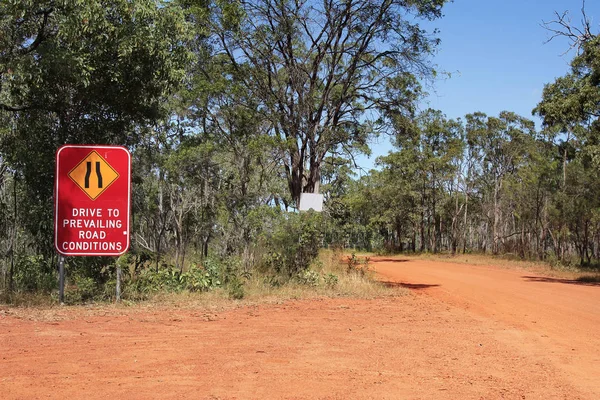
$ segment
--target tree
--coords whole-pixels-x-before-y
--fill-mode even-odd
[[[504,111],[500,113],[499,118],[489,117],[482,113],[467,114],[467,136],[478,154],[481,161],[479,167],[479,178],[482,185],[480,191],[485,196],[492,196],[488,200],[491,211],[488,215],[488,219],[491,223],[492,228],[491,232],[492,252],[497,255],[500,250],[499,246],[507,235],[501,235],[501,224],[503,223],[502,206],[503,187],[505,180],[510,174],[514,174],[523,163],[528,151],[530,141],[535,137],[535,128],[533,122],[513,113]]]
[[[600,163],[600,143],[598,139],[600,131],[600,37],[591,30],[591,22],[582,8],[582,27],[573,26],[567,12],[560,14],[556,13],[557,19],[545,24],[546,28],[553,33],[552,39],[558,37],[565,37],[571,42],[570,49],[574,49],[578,52],[571,62],[571,71],[564,76],[557,78],[554,82],[545,85],[541,101],[532,112],[542,117],[544,126],[566,136],[565,144],[574,136],[582,140],[587,140],[589,146],[593,146],[594,155],[596,163]],[[563,177],[567,174],[564,168]],[[566,167],[566,160],[562,166]]]
[[[180,9],[174,5],[153,0],[128,1],[124,0],[96,0],[83,2],[75,0],[28,0],[3,2],[0,6],[0,30],[3,34],[0,40],[0,116],[11,128],[0,137],[0,152],[13,171],[19,171],[26,185],[27,195],[23,201],[28,203],[26,217],[29,231],[38,235],[38,243],[47,255],[51,250],[51,205],[55,150],[64,143],[95,143],[118,144],[134,147],[148,126],[166,115],[165,98],[182,82],[189,53],[185,47],[187,26]]]
[[[399,131],[396,143],[403,155],[404,162],[412,164],[415,172],[411,185],[419,194],[419,207],[420,219],[419,223],[420,241],[420,251],[427,249],[437,252],[440,244],[443,221],[441,214],[441,204],[444,200],[444,189],[448,189],[454,185],[457,168],[456,160],[462,158],[462,148],[463,127],[461,122],[447,119],[441,111],[429,109],[422,113],[416,118],[414,126],[408,133]]]
[[[215,18],[214,31],[220,52],[226,56],[234,69],[232,73],[259,102],[256,107],[259,117],[268,122],[269,134],[277,139],[290,194],[297,206],[301,192],[314,192],[319,190],[322,163],[329,152],[341,152],[349,155],[357,151],[367,151],[367,140],[383,126],[383,116],[408,116],[412,114],[419,89],[416,77],[431,76],[434,72],[425,60],[439,42],[419,26],[418,19],[432,20],[440,17],[444,0],[422,0],[409,2],[390,0],[369,1],[363,0],[313,2],[282,0],[257,0],[242,3],[220,2],[223,9],[239,8],[227,18]]]
[[[543,126],[560,153],[562,172],[560,190],[553,198],[552,205],[554,229],[547,229],[552,238],[555,250],[560,260],[564,260],[571,239],[570,235],[575,234],[577,238],[577,246],[582,264],[587,251],[588,229],[591,219],[590,209],[592,205],[582,200],[589,198],[589,188],[579,183],[586,180],[590,172],[590,161],[597,169],[600,165],[600,36],[592,30],[591,20],[587,15],[583,4],[581,26],[574,25],[566,12],[560,14],[556,12],[556,19],[544,24],[552,34],[551,41],[555,38],[566,38],[570,43],[569,50],[575,50],[576,54],[571,62],[571,70],[564,76],[558,78],[553,82],[545,85],[542,99],[533,112],[543,118]],[[585,223],[573,223],[574,219],[580,222],[580,218],[586,218]],[[574,194],[578,201],[571,201]],[[585,225],[584,234],[580,232]]]

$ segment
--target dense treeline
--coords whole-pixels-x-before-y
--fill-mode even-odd
[[[600,37],[592,33],[586,16],[583,28],[574,27],[558,14],[560,18],[549,26],[556,35],[568,37],[577,53],[571,64],[571,72],[544,87],[543,97],[533,112],[544,120],[542,130],[536,130],[533,121],[506,111],[495,117],[476,112],[457,120],[447,119],[441,111],[427,110],[416,117],[408,127],[404,122],[395,128],[396,150],[378,160],[380,168],[350,184],[333,209],[345,225],[348,235],[347,244],[371,249],[380,247],[392,251],[415,251],[486,252],[496,254],[510,254],[524,258],[590,265],[600,259],[600,198],[598,188],[600,118]]]
[[[352,184],[345,196],[340,199],[339,210],[352,232],[350,243],[357,242],[364,248],[383,247],[391,251],[414,251],[487,252],[495,254],[509,254],[530,259],[553,259],[570,262],[573,254],[583,264],[598,258],[600,247],[600,221],[597,214],[600,205],[596,181],[597,170],[590,152],[582,138],[565,141],[564,137],[536,131],[533,122],[506,111],[495,117],[477,113],[467,115],[464,121],[447,120],[440,112],[428,110],[418,118],[415,132],[398,139],[397,150],[379,159],[381,167]],[[352,230],[355,224],[368,229]]]
[[[312,2],[280,0],[235,1],[81,0],[11,0],[0,3],[0,264],[2,291],[55,289],[56,254],[52,246],[52,194],[55,150],[64,143],[97,143],[126,145],[133,154],[132,249],[126,258],[70,258],[67,263],[71,279],[80,288],[112,285],[115,264],[126,266],[127,278],[138,286],[170,277],[195,289],[226,284],[237,289],[248,276],[259,273],[278,283],[307,269],[320,246],[336,245],[386,251],[475,251],[568,261],[575,255],[585,264],[600,258],[600,226],[596,190],[598,164],[597,119],[600,113],[600,39],[584,26],[585,34],[571,37],[577,52],[569,74],[548,85],[535,112],[544,119],[544,129],[538,132],[530,120],[506,111],[494,117],[475,112],[455,121],[436,110],[416,111],[423,94],[421,84],[437,76],[430,59],[439,42],[434,33],[423,29],[419,22],[440,19],[445,0]],[[354,180],[354,156],[368,152],[370,139],[379,134],[395,137],[395,150],[378,161],[380,168]],[[324,214],[295,212],[302,192],[325,193],[326,205]]]

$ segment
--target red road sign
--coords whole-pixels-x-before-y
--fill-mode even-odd
[[[131,159],[129,151],[121,146],[65,145],[58,149],[56,155],[55,200],[55,248],[60,254],[70,256],[117,256],[125,253],[129,247],[130,181]]]

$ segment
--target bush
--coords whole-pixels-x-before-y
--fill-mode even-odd
[[[331,289],[336,287],[338,284],[339,280],[338,276],[332,273],[329,273],[323,276],[324,284],[326,287]]]
[[[194,292],[197,291],[207,291],[214,287],[220,286],[221,282],[215,274],[209,270],[203,269],[193,264],[192,267],[187,271],[182,273],[179,278],[181,288]]]
[[[303,285],[314,287],[315,287],[319,286],[320,278],[320,277],[319,273],[309,269],[302,271],[298,274],[296,278],[298,282],[299,283]]]
[[[233,299],[240,300],[244,298],[245,294],[244,286],[242,280],[237,277],[233,277],[229,282],[227,287],[228,289],[228,293],[229,297]]]
[[[43,256],[27,256],[18,259],[15,267],[14,280],[16,290],[21,291],[34,292],[39,291],[47,293],[57,288],[58,284],[57,279],[57,275],[51,261],[45,260]]]
[[[285,275],[291,278],[306,270],[317,256],[323,238],[322,225],[323,221],[321,215],[315,212],[309,212],[305,213],[283,213],[281,223],[275,228],[273,233],[266,238],[267,254],[264,259],[264,263],[268,269],[277,274]]]
[[[67,303],[80,303],[90,301],[94,299],[99,292],[98,286],[92,277],[83,277],[76,274],[72,279],[73,284],[66,288],[65,289],[65,299]]]
[[[169,292],[179,292],[184,290],[188,290],[193,292],[200,291],[207,291],[222,284],[219,276],[218,265],[209,262],[209,268],[204,268],[194,264],[186,271],[182,272],[179,269],[172,266],[161,268],[157,271],[153,268],[146,268],[133,280],[128,285],[128,289],[138,293],[150,293],[162,291]]]

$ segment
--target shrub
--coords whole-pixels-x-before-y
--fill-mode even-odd
[[[57,288],[57,276],[50,260],[45,260],[43,256],[37,256],[27,256],[18,259],[15,268],[14,278],[15,288],[19,291],[25,291],[32,292],[39,291],[47,293]]]
[[[324,284],[327,288],[335,288],[338,284],[339,280],[338,276],[332,273],[329,273],[323,276]]]
[[[179,278],[179,286],[190,291],[207,291],[212,288],[220,285],[220,280],[209,271],[198,267],[196,265],[192,265],[192,267],[187,271],[181,274]]]
[[[308,286],[315,287],[319,286],[320,278],[320,277],[319,273],[309,269],[308,269],[298,273],[296,279],[300,284]]]
[[[240,300],[244,298],[245,294],[244,286],[242,281],[239,278],[235,277],[229,281],[227,288],[228,288],[228,293],[229,297],[233,299]]]
[[[207,291],[213,288],[221,285],[219,269],[218,265],[213,262],[208,262],[209,268],[204,268],[194,264],[186,271],[182,272],[179,269],[172,266],[168,266],[161,268],[157,271],[153,268],[146,268],[128,285],[131,290],[140,293],[149,293],[162,291],[169,292],[177,292],[185,290],[194,291]]]
[[[98,293],[98,286],[92,277],[83,277],[79,275],[75,275],[72,279],[72,285],[69,285],[65,290],[65,299],[67,303],[80,303],[88,301],[93,300]]]
[[[322,218],[320,214],[311,211],[306,213],[283,213],[281,217],[282,221],[266,239],[267,253],[264,259],[264,263],[268,269],[277,274],[285,275],[292,278],[308,268],[313,260],[317,257],[323,236],[322,227]]]
[[[360,267],[360,262],[355,253],[353,252],[349,258],[348,256],[347,263],[347,272],[352,272],[357,271]]]

